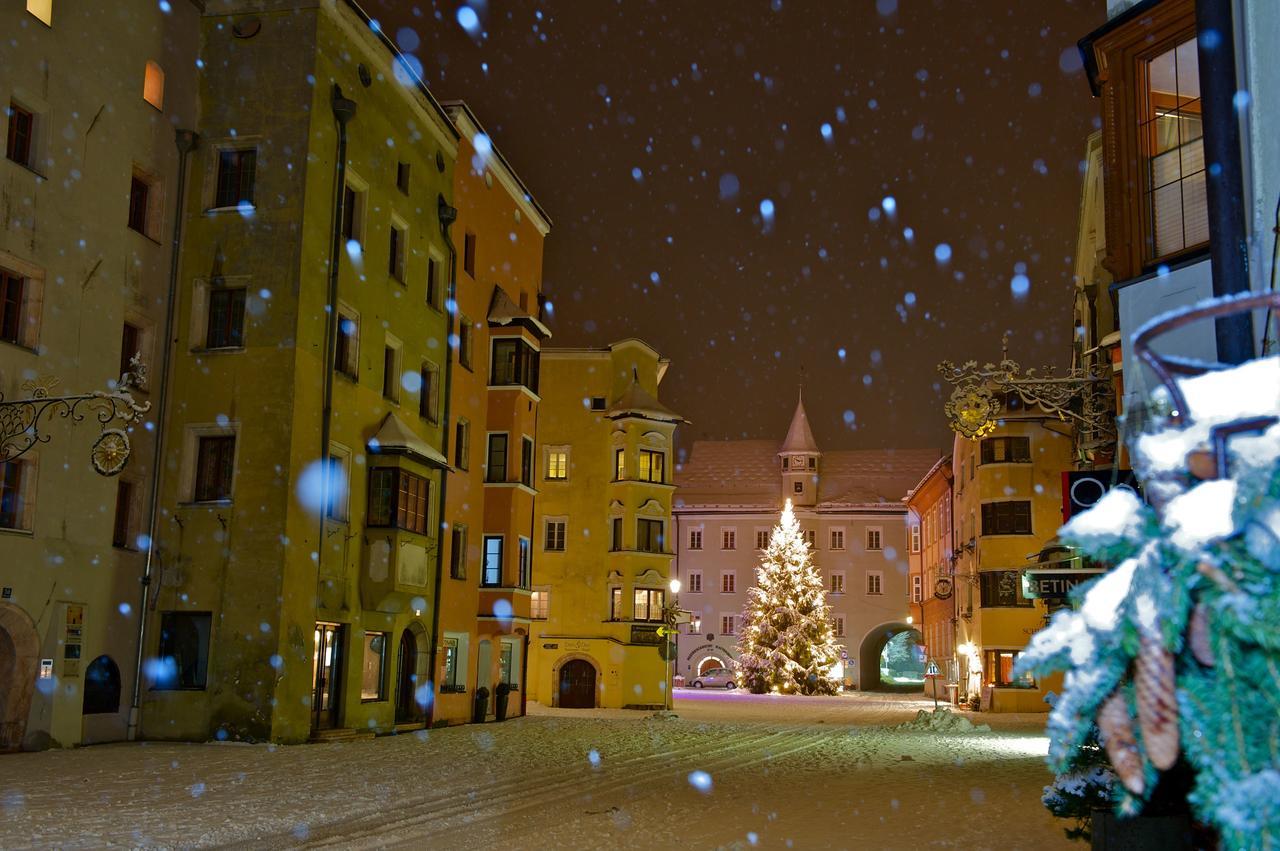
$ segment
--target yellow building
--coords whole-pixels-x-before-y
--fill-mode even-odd
[[[1070,426],[1033,408],[1008,408],[1001,413],[993,431],[973,441],[957,434],[954,443],[952,477],[954,505],[952,516],[956,563],[954,588],[958,617],[956,635],[960,692],[979,693],[994,711],[1023,712],[1047,711],[1044,697],[1054,684],[1013,676],[1013,665],[1033,633],[1043,626],[1048,612],[1043,602],[1023,597],[1022,575],[1062,524],[1062,473],[1073,468],[1073,436]]]
[[[541,413],[537,439],[540,491],[537,507],[541,530],[535,550],[529,678],[533,698],[545,705],[567,707],[660,708],[666,705],[669,671],[658,650],[663,613],[669,603],[672,556],[672,441],[676,425],[684,420],[657,401],[658,387],[670,363],[641,340],[627,339],[599,349],[551,349],[542,351]]]
[[[423,725],[431,700],[424,688],[437,645],[431,633],[440,563],[440,482],[445,461],[440,388],[448,340],[442,291],[458,136],[443,109],[354,2],[252,2],[211,1],[203,21],[200,144],[194,156],[178,292],[157,559],[143,647],[149,675],[142,706],[142,732],[149,738],[245,737],[295,743],[330,730],[389,731],[399,724]]]

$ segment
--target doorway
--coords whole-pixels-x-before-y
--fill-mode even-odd
[[[482,687],[488,690],[490,697],[488,704],[487,714],[491,714],[495,706],[495,700],[493,695],[494,687],[492,680],[492,661],[493,642],[487,639],[479,641],[477,657],[477,689]]]
[[[315,626],[313,668],[313,728],[319,730],[330,729],[337,726],[340,702],[340,680],[342,672],[342,645],[343,627],[339,624],[318,622]]]
[[[704,675],[710,670],[727,667],[722,660],[716,657],[707,657],[699,663],[697,671],[698,676]]]
[[[562,708],[595,708],[596,686],[596,670],[589,661],[578,659],[567,661],[560,669],[559,682],[558,706]]]
[[[398,648],[396,711],[395,719],[397,723],[420,723],[425,717],[417,697],[419,679],[418,672],[418,659],[419,655],[416,636],[409,628],[402,632]]]
[[[0,602],[0,753],[21,748],[24,742],[27,721],[38,672],[38,638],[31,620],[24,611],[7,603]]]

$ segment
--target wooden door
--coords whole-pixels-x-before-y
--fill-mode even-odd
[[[396,722],[401,723],[410,723],[422,720],[422,714],[416,698],[417,685],[417,650],[415,637],[411,631],[407,629],[402,632],[399,644],[396,713]]]
[[[338,708],[340,704],[340,690],[342,634],[342,625],[317,622],[314,635],[313,680],[313,725],[315,729],[328,729],[336,726],[338,719]]]
[[[561,666],[558,705],[563,708],[596,708],[596,673],[594,668],[588,661],[578,659],[570,661]]]

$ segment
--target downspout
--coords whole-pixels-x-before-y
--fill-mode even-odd
[[[188,159],[190,154],[198,145],[199,137],[193,130],[178,129],[175,133],[175,142],[179,154],[175,214],[163,341],[159,366],[155,445],[148,503],[147,540],[144,572],[141,581],[141,598],[132,694],[127,729],[127,740],[136,740],[140,721],[140,695],[151,579],[154,571],[165,434],[169,380],[177,290]]]
[[[448,268],[448,291],[445,305],[446,321],[445,371],[444,375],[441,449],[447,463],[442,470],[438,509],[435,583],[432,610],[431,642],[429,656],[429,680],[432,684],[432,700],[427,712],[427,727],[433,726],[435,716],[436,696],[439,690],[434,678],[437,673],[442,583],[445,524],[445,508],[447,496],[450,421],[452,365],[453,361],[452,344],[455,318],[457,314],[456,293],[456,275],[457,253],[449,234],[449,228],[457,219],[457,210],[440,194],[437,200],[440,228],[449,257]]]
[[[1210,252],[1213,294],[1217,297],[1245,293],[1250,290],[1244,206],[1245,202],[1240,127],[1235,105],[1237,90],[1235,38],[1231,6],[1233,0],[1196,0],[1197,46],[1204,126],[1203,139],[1207,189],[1207,215],[1210,237]],[[1218,361],[1228,364],[1240,364],[1255,357],[1251,313],[1242,313],[1214,319]]]

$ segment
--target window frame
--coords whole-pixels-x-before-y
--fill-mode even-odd
[[[212,149],[215,157],[212,210],[238,210],[245,203],[256,210],[254,197],[257,186],[257,145],[221,145]],[[247,194],[244,187],[247,181],[248,185]],[[230,185],[233,178],[235,186]]]
[[[865,596],[883,596],[885,592],[884,589],[884,572],[879,570],[873,571],[869,570],[865,572],[864,588]]]
[[[1010,535],[1034,535],[1034,519],[1031,500],[994,500],[981,503],[980,515],[981,533],[983,537]],[[1025,526],[1020,525],[1020,521],[1025,519]]]
[[[486,450],[484,483],[507,483],[507,468],[510,461],[510,434],[506,432],[488,432],[486,439]]]
[[[979,452],[979,463],[984,466],[990,464],[1028,464],[1032,462],[1029,436],[1011,435],[1000,436],[983,438],[980,443]]]
[[[199,611],[168,610],[162,612],[157,638],[158,642],[156,660],[175,659],[173,643],[166,645],[166,638],[172,636],[178,620],[187,620],[194,629],[197,638],[194,682],[190,684],[180,684],[182,680],[176,676],[173,684],[166,684],[153,679],[148,687],[153,691],[205,691],[208,686],[208,672],[212,647],[212,612]],[[177,672],[177,661],[173,665]],[[171,652],[166,656],[166,648]],[[201,630],[200,623],[205,624]]]
[[[702,593],[703,583],[703,574],[701,570],[690,570],[687,574],[688,589],[684,589],[689,593]]]
[[[488,588],[503,587],[505,550],[505,534],[484,534],[483,539],[481,573],[481,587]],[[496,551],[491,549],[490,544],[497,544]],[[491,560],[496,556],[496,564]]]
[[[455,420],[454,429],[455,436],[454,447],[454,458],[455,466],[458,470],[465,471],[469,470],[470,432],[470,421],[464,417],[460,417]]]
[[[35,173],[35,160],[37,153],[41,114],[35,109],[28,107],[11,97],[7,111],[6,156],[9,160]]]
[[[207,298],[208,307],[205,318],[205,342],[204,349],[213,351],[243,349],[245,346],[244,337],[247,300],[247,286],[220,286],[209,286]],[[219,322],[215,335],[215,319],[221,314],[223,321]],[[219,307],[217,302],[227,301],[228,303]]]
[[[830,585],[829,594],[838,595],[842,595],[846,593],[846,575],[845,571],[834,571],[829,573]]]
[[[720,593],[725,594],[732,594],[736,593],[736,570],[721,570],[720,575]]]
[[[467,566],[468,528],[466,524],[455,524],[450,527],[450,552],[449,573],[450,579],[463,580],[467,578]]]
[[[38,456],[28,453],[22,457],[0,462],[0,530],[32,533],[35,505],[35,491],[38,480]]]
[[[727,550],[729,551],[736,550],[736,527],[726,528],[722,527],[721,530],[722,535],[721,550]]]
[[[663,622],[664,618],[663,614],[666,604],[666,593],[664,589],[648,587],[637,587],[633,589],[632,621],[648,623]],[[655,599],[657,603],[656,613],[654,609]]]
[[[419,416],[432,424],[438,424],[440,417],[440,367],[431,361],[423,361],[420,368],[419,409]]]
[[[544,552],[564,552],[567,544],[567,517],[545,517],[543,525],[544,537]]]
[[[639,481],[651,483],[665,483],[665,466],[666,455],[665,451],[645,448],[639,449],[638,468]]]
[[[666,552],[665,547],[665,522],[658,518],[638,517],[636,523],[636,551],[640,552],[661,554]]]
[[[192,499],[193,503],[225,503],[233,500],[234,492],[238,435],[232,432],[196,434]],[[206,471],[212,467],[218,467],[212,470],[213,481],[206,479]],[[216,457],[206,458],[206,445],[211,455],[216,453]]]
[[[361,692],[361,703],[383,702],[387,700],[387,651],[391,633],[365,629],[362,642]],[[369,695],[368,683],[370,671],[370,651],[376,654],[372,657],[377,660],[376,687]],[[373,649],[373,642],[378,642],[378,650]]]
[[[688,530],[687,544],[686,549],[692,551],[701,551],[703,548],[703,535],[704,531],[703,527],[695,527]]]
[[[883,527],[879,526],[867,526],[864,530],[864,544],[868,552],[876,552],[883,551],[884,547],[884,542]]]
[[[570,446],[546,446],[544,450],[544,481],[568,481]],[[556,458],[560,459],[559,465],[556,462]]]
[[[433,501],[435,497],[432,479],[400,467],[383,465],[370,467],[368,474],[368,491],[366,503],[366,526],[370,528],[393,529],[434,538],[431,518]],[[421,521],[420,525],[414,522],[418,517]]]
[[[830,550],[835,551],[843,551],[845,548],[845,529],[841,527],[829,529],[828,541]]]

